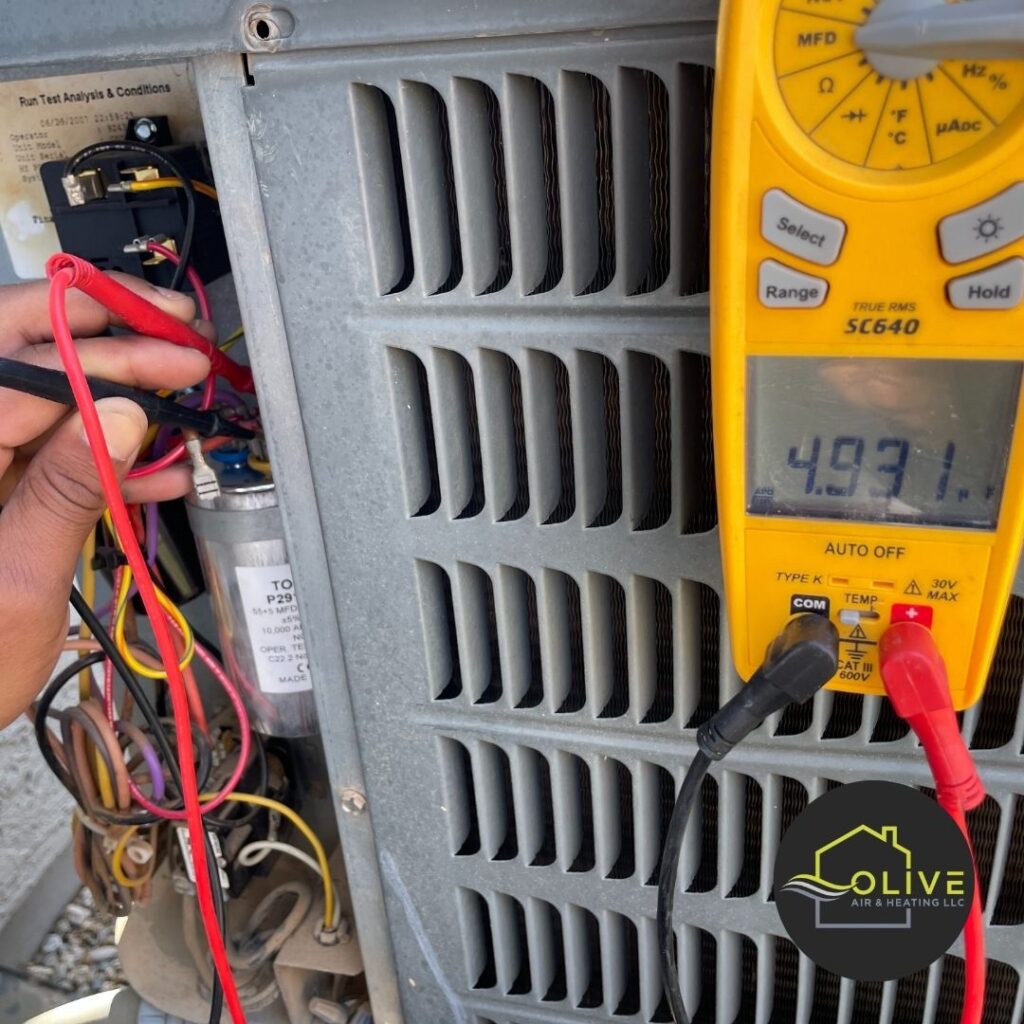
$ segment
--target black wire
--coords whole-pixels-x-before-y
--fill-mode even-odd
[[[186,220],[179,251],[180,261],[175,269],[170,286],[172,290],[179,290],[184,280],[190,259],[196,220],[196,193],[190,176],[176,159],[159,147],[144,142],[123,140],[94,143],[77,152],[65,162],[63,176],[71,175],[83,163],[98,156],[114,153],[140,153],[164,165],[174,177],[180,179],[186,202]]]
[[[145,690],[138,681],[111,637],[78,589],[74,585],[71,590],[71,603],[96,640],[100,643],[151,729],[155,740],[165,761],[172,781],[180,793],[184,792],[179,766],[165,729]],[[211,838],[212,829],[204,826],[203,833],[213,900],[221,931],[225,931],[225,920],[223,894],[220,883],[217,855]],[[223,1006],[223,993],[219,978],[215,970],[211,993],[210,1024],[220,1024]]]
[[[674,1024],[690,1024],[683,1002],[679,981],[673,920],[675,899],[682,842],[695,800],[712,761],[702,751],[698,751],[691,762],[677,797],[667,831],[660,864],[657,907],[657,931],[662,979]]]

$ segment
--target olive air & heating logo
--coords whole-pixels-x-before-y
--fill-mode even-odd
[[[884,782],[860,782],[832,790],[808,806],[783,837],[775,869],[775,897],[783,925],[800,949],[822,967],[858,980],[889,980],[917,971],[942,956],[962,929],[970,909],[974,880],[969,850],[953,820],[933,801],[913,788]]]

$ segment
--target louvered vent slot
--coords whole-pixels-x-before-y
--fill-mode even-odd
[[[533,974],[536,992],[541,1000],[547,1002],[561,1002],[567,998],[567,980],[562,917],[558,910],[548,902],[531,897],[527,902],[527,925],[530,947],[533,958]]]
[[[587,573],[586,580],[588,643],[591,693],[600,718],[615,718],[625,715],[629,708],[629,670],[628,661],[626,592],[622,585],[612,577],[596,573]]]
[[[540,522],[547,524],[561,523],[571,518],[575,510],[575,473],[572,413],[568,372],[562,360],[547,353],[532,351],[527,354],[525,408],[527,431],[527,447],[530,472],[530,491]]]
[[[494,946],[490,912],[487,902],[482,895],[470,889],[460,888],[458,892],[458,906],[463,942],[464,957],[467,969],[467,981],[470,988],[481,990],[493,989],[497,983]]]
[[[806,731],[811,727],[815,705],[815,701],[806,701],[801,704],[791,704],[783,711],[775,731],[776,736],[796,735]]]
[[[565,211],[564,219],[565,271],[573,295],[593,294],[609,286],[615,274],[615,189],[613,165],[611,100],[606,85],[591,74],[566,70],[559,77],[559,117],[558,130],[562,201]]]
[[[772,815],[771,827],[778,830],[768,842],[768,847],[773,848],[785,834],[793,822],[806,807],[808,802],[808,791],[798,780],[789,777],[772,775],[768,779],[768,790],[765,796],[770,805],[777,804],[778,810]],[[774,901],[774,890],[768,896],[769,901]]]
[[[996,925],[1024,925],[1024,797],[1018,795],[1012,799],[1012,824],[1010,829],[1006,862],[1002,874],[1002,879],[991,922]]]
[[[790,1024],[797,1019],[796,1015],[799,985],[799,970],[800,956],[796,946],[789,940],[776,936],[771,954],[772,965],[769,971],[769,976],[774,975],[770,1024]]]
[[[822,968],[816,968],[814,972],[814,981],[813,986],[811,1020],[824,1022],[835,1020],[838,1014],[840,995],[840,977]]]
[[[539,752],[530,748],[516,746],[510,752],[514,797],[519,826],[520,851],[523,862],[532,867],[549,866],[556,861],[556,830],[553,804],[551,771],[547,758]]]
[[[977,724],[970,744],[973,749],[993,749],[1003,746],[1012,740],[1018,715],[1024,671],[1024,598],[1012,596],[1006,613],[982,700]]]
[[[882,1010],[883,988],[883,982],[877,982],[857,981],[854,987],[852,1020],[856,1022],[862,1021],[866,1024],[878,1021]]]
[[[566,944],[569,997],[573,1005],[581,1009],[590,1009],[600,1007],[604,1001],[600,927],[596,917],[590,910],[571,905],[566,913]]]
[[[459,630],[459,649],[461,653],[461,673],[465,687],[473,703],[479,705],[496,703],[502,697],[503,685],[498,643],[494,592],[492,582],[488,574],[478,567],[459,562],[455,576],[454,602]]]
[[[480,825],[481,849],[485,856],[491,861],[505,861],[515,859],[518,854],[518,840],[511,769],[508,755],[502,748],[490,743],[475,740],[470,747],[478,808],[477,812]]]
[[[688,590],[696,592],[699,629],[698,686],[690,689],[696,692],[697,699],[692,704],[693,709],[687,722],[687,728],[697,728],[719,709],[720,633],[720,602],[718,596],[711,588],[701,584],[688,584]]]
[[[510,231],[503,136],[499,103],[492,89],[482,82],[455,77],[452,87],[452,152],[455,178],[462,215],[462,239],[467,281],[473,296],[501,291],[508,283],[512,272]]]
[[[651,71],[622,67],[618,73],[615,110],[613,116],[615,131],[616,178],[619,200],[619,253],[626,295],[650,293],[658,289],[668,279],[671,258],[670,115],[668,91],[663,81]]]
[[[415,564],[427,661],[427,670],[433,700],[452,700],[461,695],[463,689],[456,618],[450,577],[446,571],[436,564],[420,560]]]
[[[870,739],[871,743],[882,742],[892,742],[902,739],[908,735],[910,731],[909,726],[896,713],[888,700],[882,700],[879,705],[878,716]]]
[[[518,569],[501,565],[497,574],[498,586],[500,646],[503,663],[503,676],[511,705],[519,710],[537,707],[542,701],[544,694],[536,585],[528,574]]]
[[[464,357],[452,351],[436,349],[432,351],[434,408],[441,489],[447,510],[452,519],[472,518],[483,510],[485,497],[475,379],[472,368]]]
[[[437,511],[441,502],[439,475],[429,386],[426,368],[418,357],[407,351],[389,348],[388,355],[392,388],[393,410],[399,438],[399,454],[405,490],[406,511],[409,516],[425,516]]]
[[[987,905],[987,901],[1001,818],[1000,806],[990,795],[977,807],[967,813],[967,821],[974,848],[975,860],[981,884],[983,906]]]
[[[412,243],[420,285],[425,295],[448,292],[458,285],[463,272],[459,214],[456,194],[448,111],[444,100],[436,89],[421,82],[403,81],[400,85],[399,124],[410,214]]]
[[[596,862],[602,877],[609,879],[624,879],[632,876],[635,869],[635,850],[633,784],[631,774],[625,765],[613,758],[603,758],[597,762],[593,776],[594,791]]]
[[[635,631],[638,639],[637,664],[637,690],[643,714],[642,723],[656,723],[668,721],[674,713],[674,685],[675,681],[673,640],[674,630],[672,597],[667,587],[659,582],[638,577],[634,579]]]
[[[680,353],[680,381],[678,387],[679,399],[672,404],[679,410],[680,425],[672,432],[680,463],[680,489],[681,529],[684,534],[699,533],[712,529],[717,524],[717,503],[713,443],[710,361],[707,357],[693,353]]]
[[[567,752],[557,752],[553,759],[552,774],[556,820],[560,828],[557,846],[559,867],[566,872],[581,873],[593,870],[596,863],[595,854],[594,811],[590,768],[582,758]]]
[[[480,406],[486,412],[479,424],[484,455],[483,459],[484,487],[490,498],[493,513],[499,521],[512,521],[525,517],[530,505],[522,382],[519,367],[508,355],[490,350],[482,350],[479,354],[479,388]]]
[[[673,175],[674,194],[680,197],[673,227],[679,239],[679,294],[685,296],[706,292],[709,286],[709,273],[711,118],[713,99],[714,72],[710,69],[693,65],[677,65],[676,94],[681,114],[676,114],[674,121],[679,126],[678,143],[673,146],[673,156],[676,160],[676,170]]]
[[[552,570],[543,570],[542,649],[546,656],[544,671],[550,693],[550,698],[554,711],[563,714],[580,711],[587,703],[580,593],[580,589],[575,580],[563,573]]]
[[[662,360],[644,353],[630,352],[627,356],[626,393],[628,434],[626,466],[629,522],[635,530],[650,530],[664,525],[672,513],[672,396],[671,377],[667,366]]]
[[[525,911],[520,901],[508,895],[497,894],[493,897],[494,941],[499,990],[508,995],[526,995],[532,990],[530,959],[528,949]]]
[[[481,851],[480,834],[471,756],[466,746],[457,740],[441,737],[438,742],[441,760],[442,780],[445,803],[445,812],[452,840],[452,849],[455,856],[471,856]]]
[[[864,705],[864,700],[861,695],[838,692],[831,694],[831,709],[826,727],[823,733],[823,740],[846,738],[857,733],[862,724]]]
[[[382,295],[405,290],[412,281],[414,264],[401,152],[395,110],[391,100],[380,88],[354,83],[351,92],[353,122],[359,171],[364,199],[368,242],[376,289]]]
[[[676,787],[671,773],[662,766],[644,762],[640,767],[638,779],[637,819],[638,827],[638,874],[647,886],[658,886],[664,842],[675,801]]]
[[[588,527],[609,526],[621,517],[623,509],[622,456],[622,436],[620,382],[618,370],[608,358],[592,352],[579,352],[577,358],[577,393],[579,397],[578,419],[583,449],[580,462],[581,512]]]
[[[982,1024],[999,1024],[1012,1020],[1020,984],[1020,975],[1014,967],[1001,961],[988,959],[986,971],[986,988],[984,1010]],[[954,1016],[950,1019],[955,1023],[960,1017]]]
[[[733,774],[741,790],[743,814],[740,824],[742,831],[739,841],[742,851],[742,858],[736,880],[728,894],[728,898],[739,898],[751,896],[761,888],[762,828],[764,805],[762,788],[754,779],[748,776]]]
[[[691,879],[686,886],[686,892],[708,892],[714,889],[717,883],[718,821],[718,782],[710,775],[705,778],[702,786],[699,801],[693,811],[694,827],[696,843],[690,855],[695,866]]]
[[[521,295],[532,295],[550,291],[560,282],[563,270],[560,187],[554,98],[548,88],[536,79],[519,75],[508,75],[505,81],[505,103],[509,144],[507,148],[513,265]]]
[[[617,1016],[631,1016],[638,1013],[640,1008],[640,968],[638,931],[636,925],[629,919],[619,914],[608,912],[604,916],[606,939],[604,943],[605,958],[603,968],[603,974],[606,980],[606,1010]]]

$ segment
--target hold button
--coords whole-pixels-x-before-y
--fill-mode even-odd
[[[949,300],[954,307],[963,310],[1003,310],[1016,308],[1024,299],[1024,259],[1017,257],[973,274],[963,276],[950,281],[948,287]]]

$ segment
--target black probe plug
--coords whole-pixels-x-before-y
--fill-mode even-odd
[[[697,730],[697,744],[710,760],[720,760],[771,714],[788,706],[805,702],[833,677],[837,670],[839,637],[836,627],[825,617],[814,614],[803,614],[792,619],[768,647],[764,663],[745,686],[707,722]]]

